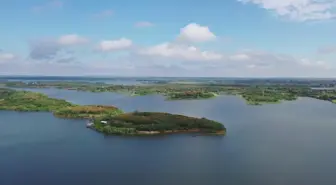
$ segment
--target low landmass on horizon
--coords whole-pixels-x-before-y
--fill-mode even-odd
[[[22,88],[53,88],[70,90],[96,92],[94,93],[105,92],[111,92],[122,93],[134,96],[140,96],[152,94],[160,94],[166,97],[166,100],[189,100],[213,98],[222,94],[236,95],[242,97],[250,105],[259,105],[271,103],[280,103],[283,101],[291,101],[295,100],[299,97],[308,97],[328,101],[334,103],[336,102],[336,87],[335,89],[336,80],[325,80],[317,79],[313,80],[301,79],[297,80],[293,79],[238,79],[232,80],[224,79],[197,79],[193,81],[189,80],[168,79],[139,79],[135,80],[140,84],[127,85],[119,84],[110,84],[102,82],[67,81],[66,80],[58,81],[31,81],[27,82],[21,81],[5,81],[0,84],[5,87]]]

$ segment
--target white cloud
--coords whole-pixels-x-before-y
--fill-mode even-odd
[[[67,46],[77,45],[88,42],[88,40],[75,34],[65,35],[58,38],[52,38],[48,40],[42,40],[31,43],[29,56],[27,60],[21,60],[13,54],[9,53],[0,52],[0,73],[5,74],[9,73],[14,74],[81,75],[87,74],[94,75],[103,75],[162,76],[215,76],[268,77],[336,77],[336,65],[328,62],[327,58],[319,58],[315,55],[316,59],[300,58],[288,55],[273,53],[265,51],[247,50],[242,50],[230,53],[222,53],[200,48],[196,44],[191,42],[203,42],[215,39],[217,37],[206,27],[199,26],[208,31],[190,31],[190,25],[198,25],[196,24],[190,24],[181,30],[181,34],[177,37],[190,42],[179,42],[172,41],[146,47],[134,47],[132,40],[126,38],[122,38],[114,40],[104,40],[97,44],[97,49],[104,52],[110,52],[120,50],[127,50],[132,51],[125,55],[118,53],[106,55],[102,53],[94,53],[88,57],[82,53],[77,53],[76,48]]]
[[[135,27],[141,28],[146,27],[150,27],[154,26],[154,24],[150,22],[146,21],[142,21],[135,23]]]
[[[180,33],[178,37],[178,39],[179,39],[190,42],[205,42],[215,40],[216,38],[215,34],[210,31],[209,27],[200,25],[195,23],[191,23],[186,26],[180,29]]]
[[[327,47],[319,48],[318,51],[319,54],[329,54],[336,53],[336,46],[329,46]]]
[[[186,42],[167,42],[150,47],[144,48],[138,50],[138,54],[146,56],[162,57],[167,58],[176,59],[186,61],[217,61],[223,59],[223,55],[219,53],[210,51],[202,50],[190,44],[193,43],[204,42],[214,40],[216,39],[216,36],[212,33],[208,27],[204,26],[195,23],[191,23],[180,29],[180,33],[177,38],[177,41],[187,41],[188,45]]]
[[[315,61],[313,61],[309,59],[304,58],[302,59],[298,62],[304,66],[318,68],[329,69],[332,67],[329,64],[324,61],[319,60]]]
[[[113,10],[104,10],[100,12],[93,15],[95,17],[100,18],[104,18],[112,16],[114,14]]]
[[[236,0],[244,3],[251,3],[256,4],[261,7],[265,9],[273,12],[282,17],[288,18],[294,21],[311,21],[326,20],[336,18],[336,14],[335,10],[336,0]]]
[[[62,8],[64,4],[63,2],[58,0],[53,0],[55,1],[50,1],[44,4],[38,5],[33,7],[32,10],[32,11],[37,13],[38,12],[45,11],[49,10],[54,9]]]
[[[236,54],[229,57],[229,59],[236,61],[243,61],[248,60],[251,58],[246,54],[242,54],[244,53],[240,54]]]
[[[132,47],[133,43],[132,41],[126,38],[121,38],[117,40],[105,40],[100,42],[98,48],[100,50],[104,52],[120,50],[128,49]]]
[[[75,34],[70,34],[68,35],[64,35],[57,38],[42,38],[37,40],[33,40],[29,42],[29,58],[35,61],[42,61],[46,62],[57,61],[61,61],[61,63],[65,63],[65,61],[72,61],[69,59],[75,58],[74,55],[76,55],[77,47],[87,43],[90,41],[88,39]],[[71,60],[74,61],[76,60]]]
[[[24,60],[20,62],[13,60],[13,62],[0,62],[0,74],[62,75],[105,75],[128,76],[189,76],[240,77],[336,77],[336,69],[334,65],[325,61],[302,58],[297,58],[292,56],[267,52],[253,51],[246,51],[225,56],[224,54],[213,55],[221,57],[209,57],[209,55],[204,55],[201,50],[191,46],[183,46],[166,43],[161,45],[161,47],[156,46],[150,47],[155,49],[149,50],[143,55],[135,55],[135,52],[128,55],[114,56],[110,58],[85,60],[85,58],[77,58],[81,63],[63,61],[61,62],[32,62]],[[231,56],[246,55],[250,59],[242,60],[231,60]],[[198,57],[202,58],[201,62]]]
[[[57,42],[61,45],[66,45],[64,46],[69,45],[67,46],[73,45],[77,45],[84,44],[88,42],[88,39],[85,38],[75,34],[71,34],[67,35],[64,35],[59,38]]]
[[[184,60],[191,61],[205,61],[218,60],[222,59],[223,55],[214,52],[208,51],[203,51],[193,46],[182,45],[169,43],[164,43],[155,46],[140,50],[139,54],[150,56],[157,56],[171,58]]]
[[[246,61],[231,61],[224,58],[216,62],[185,62],[171,58],[161,58],[146,56],[129,55],[116,58],[106,58],[102,60],[93,60],[89,62],[73,63],[37,62],[21,61],[23,62],[8,62],[0,63],[0,74],[18,75],[22,74],[37,75],[88,75],[143,76],[178,76],[231,77],[336,77],[336,72],[335,68],[330,68],[318,67],[308,64],[303,64],[297,59],[290,57],[286,58],[282,57],[277,57],[277,54],[266,53],[258,58],[252,58]],[[309,60],[316,65],[327,64],[327,62],[322,62]]]
[[[253,68],[251,69],[258,67],[254,64],[249,64],[248,63],[247,68]]]
[[[14,54],[10,53],[0,53],[0,61],[6,61],[14,59],[16,56]]]
[[[298,58],[288,55],[279,54],[262,51],[247,51],[233,56],[242,56],[237,58],[234,57],[234,59],[240,59],[244,58],[244,60],[239,60],[241,62],[235,62],[236,60],[232,60],[232,57],[228,57],[234,62],[233,67],[238,69],[244,66],[251,71],[258,72],[261,74],[254,74],[255,76],[261,75],[261,76],[266,74],[276,76],[306,76],[310,77],[317,76],[322,76],[328,74],[330,75],[332,71],[336,69],[336,68],[327,62],[326,61],[316,60],[305,58]]]

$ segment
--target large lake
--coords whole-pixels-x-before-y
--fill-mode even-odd
[[[251,106],[246,105],[242,99],[234,96],[221,96],[216,99],[188,101],[166,101],[160,96],[150,96],[132,97],[111,93],[95,93],[48,89],[37,89],[42,92],[52,97],[61,98],[80,104],[96,104],[115,105],[126,111],[161,111],[213,119],[224,123],[228,130],[227,137],[212,137],[208,136],[192,137],[188,135],[181,135],[144,138],[106,137],[85,127],[85,121],[54,118],[50,113],[22,113],[7,111],[0,111],[0,185],[119,185],[123,184],[142,185],[218,185],[222,184],[237,185],[336,185],[336,105],[331,103],[307,98],[275,105]]]

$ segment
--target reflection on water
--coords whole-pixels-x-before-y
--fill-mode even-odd
[[[86,128],[84,121],[59,119],[55,118],[49,113],[20,113],[4,111],[0,112],[0,185],[39,184],[57,185],[74,184],[88,185],[97,184],[160,184],[207,185],[228,184],[241,185],[246,184],[271,185],[276,184],[297,185],[336,184],[335,176],[336,172],[336,147],[335,143],[336,137],[334,133],[336,129],[336,106],[331,103],[305,98],[276,105],[252,106],[245,105],[244,101],[235,96],[221,96],[216,99],[188,101],[164,101],[163,97],[157,95],[129,97],[124,95],[109,93],[98,93],[82,92],[48,89],[35,89],[52,97],[66,99],[77,104],[96,104],[115,105],[126,111],[161,111],[213,119],[224,123],[228,130],[228,135],[224,137],[191,137],[187,135],[180,135],[167,137],[145,138],[139,138],[107,137]]]

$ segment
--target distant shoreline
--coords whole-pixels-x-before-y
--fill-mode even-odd
[[[278,81],[273,82],[265,81],[257,82],[253,81],[244,81],[231,84],[201,83],[183,83],[159,82],[155,83],[126,85],[116,84],[109,84],[101,82],[61,81],[44,81],[24,82],[20,81],[2,82],[6,87],[21,88],[54,88],[98,93],[103,92],[112,92],[126,94],[132,96],[142,96],[152,94],[159,94],[165,96],[167,100],[192,100],[207,99],[215,97],[221,94],[227,94],[236,95],[244,99],[248,105],[256,105],[280,103],[284,101],[293,101],[300,97],[309,97],[321,100],[332,102],[336,101],[336,89],[333,88],[334,81],[328,82],[322,87],[316,88],[315,84],[321,82],[312,82],[308,81],[304,82],[300,81],[296,82]]]

